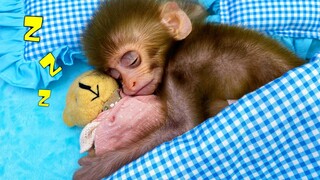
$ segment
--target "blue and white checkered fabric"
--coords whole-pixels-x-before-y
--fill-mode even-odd
[[[67,46],[71,49],[80,49],[80,35],[86,24],[99,4],[100,4],[100,0],[74,0],[70,1],[60,0],[25,0],[25,14],[29,16],[43,16],[43,25],[41,29],[33,35],[40,36],[40,42],[37,43],[33,42],[26,42],[25,51],[25,59],[28,61],[38,61],[42,59],[45,55],[55,49]]]
[[[121,169],[109,178],[122,179],[145,179],[149,178],[156,179],[320,179],[320,55],[314,61],[303,66],[290,71],[282,77],[245,96],[236,103],[228,107],[217,116],[208,120],[197,127],[172,141],[163,144],[139,159]]]
[[[266,1],[246,0],[225,0],[220,2],[220,14],[222,23],[241,25],[263,31],[271,35],[276,35],[293,37],[312,38],[320,39],[320,1],[316,0],[306,0],[302,1],[298,0],[270,0]],[[90,0],[92,1],[80,0],[67,1],[61,0],[50,0],[46,1],[34,0],[25,0],[25,15],[41,16],[44,18],[43,27],[34,35],[42,37],[40,43],[26,42],[25,51],[25,57],[26,61],[39,60],[49,52],[55,49],[63,46],[67,46],[72,49],[80,49],[80,35],[86,24],[101,1],[102,0]],[[200,0],[204,5],[209,6],[211,0]],[[214,6],[218,6],[218,1],[213,1]]]
[[[265,0],[261,1],[253,0],[220,0],[220,9],[221,21],[222,23],[239,25],[259,30],[260,31],[264,31],[269,34],[274,35],[280,35],[292,37],[313,38],[320,39],[320,0]]]

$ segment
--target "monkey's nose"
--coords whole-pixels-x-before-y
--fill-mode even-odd
[[[134,88],[136,84],[136,82],[132,82],[132,88]]]
[[[134,91],[136,88],[136,81],[130,81],[126,83],[124,83],[126,88],[129,90]]]
[[[137,84],[136,81],[131,81],[133,82],[124,82],[123,85],[122,90],[125,95],[134,95],[136,93],[138,86],[137,88]]]

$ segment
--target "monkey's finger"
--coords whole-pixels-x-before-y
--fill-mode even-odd
[[[88,165],[86,165],[82,167],[74,173],[73,178],[75,180],[99,180],[115,171],[112,167],[108,166],[108,164],[96,162],[92,162],[92,164]]]
[[[82,158],[78,160],[78,164],[81,166],[86,166],[92,164],[94,161],[93,157],[85,156],[86,157],[82,157]]]
[[[82,168],[78,170],[74,173],[73,178],[73,180],[80,180],[85,178],[85,176],[84,176],[86,172],[82,169],[84,168]]]

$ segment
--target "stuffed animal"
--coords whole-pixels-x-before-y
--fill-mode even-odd
[[[119,92],[118,86],[115,80],[109,76],[94,70],[80,75],[69,88],[66,100],[66,107],[63,114],[63,118],[66,125],[70,127],[75,126],[85,126],[80,135],[80,152],[84,152],[88,151],[91,154],[100,155],[109,150],[115,150],[129,146],[130,144],[138,141],[147,136],[161,126],[164,120],[164,113],[159,99],[155,95],[141,96],[137,96],[133,97],[129,96],[125,96],[121,99]]]
[[[118,91],[118,87],[117,83],[114,79],[107,75],[94,70],[83,73],[77,78],[70,87],[66,99],[66,106],[63,113],[63,119],[66,125],[70,127],[75,126],[79,126],[83,127],[94,120],[102,110],[108,109],[114,105],[120,98]]]

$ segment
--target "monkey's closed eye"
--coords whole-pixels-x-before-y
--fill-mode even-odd
[[[139,54],[135,51],[129,51],[125,53],[122,57],[120,61],[121,65],[126,67],[133,68],[134,68],[140,65],[141,61]]]

